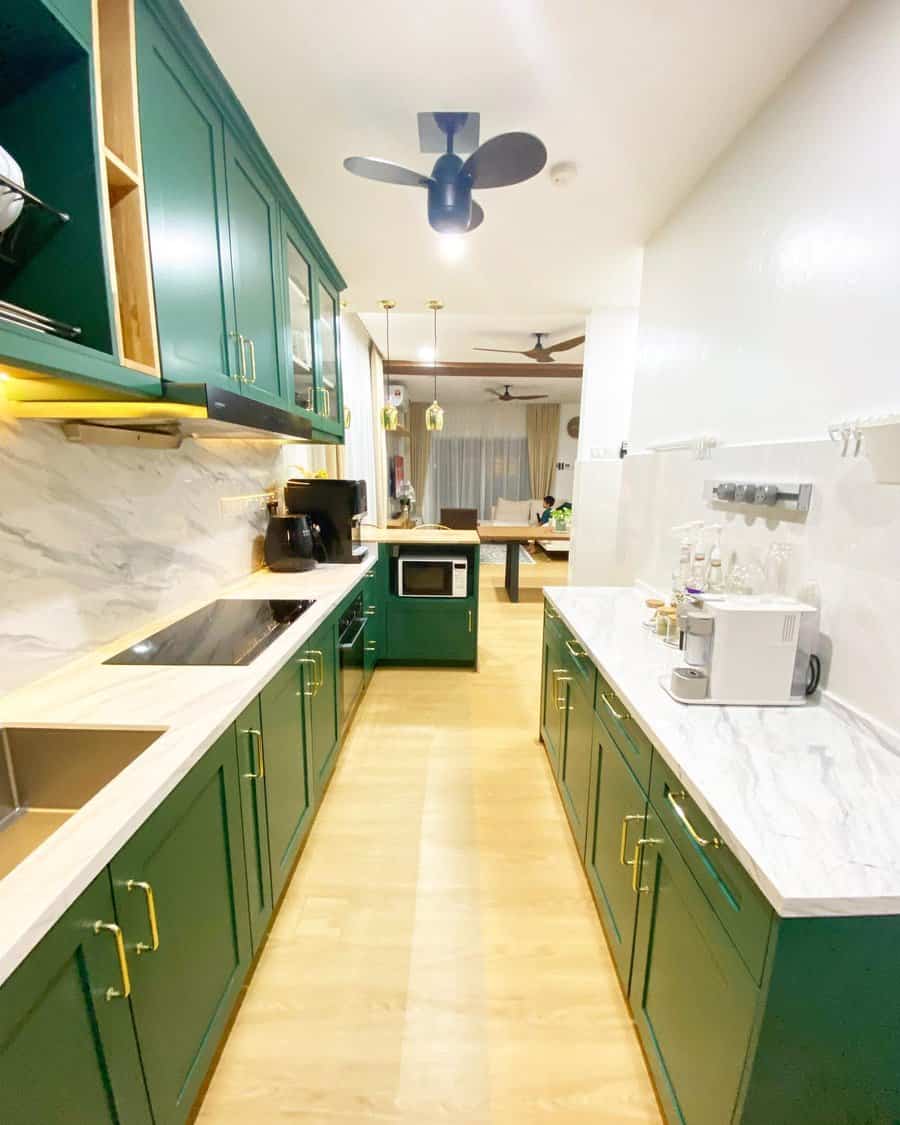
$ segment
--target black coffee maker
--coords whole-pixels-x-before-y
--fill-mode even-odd
[[[325,561],[332,563],[361,563],[367,556],[368,548],[354,540],[354,531],[367,512],[366,481],[359,480],[297,479],[287,481],[285,488],[285,507],[288,512],[295,515],[304,514],[320,535]]]
[[[264,542],[264,554],[266,563],[270,570],[277,572],[301,572],[313,569],[316,565],[314,535],[306,515],[294,514],[282,516],[275,514],[277,506],[273,503],[270,507],[269,521]]]

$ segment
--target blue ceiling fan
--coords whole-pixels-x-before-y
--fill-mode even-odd
[[[512,185],[530,179],[541,171],[547,161],[547,151],[540,139],[527,132],[512,132],[499,135],[478,145],[479,113],[432,112],[418,114],[421,152],[442,151],[429,176],[383,159],[371,157],[347,157],[343,163],[345,168],[356,175],[381,182],[426,188],[428,193],[428,222],[439,233],[463,233],[475,229],[483,221],[484,211],[472,198],[472,191]],[[458,147],[471,153],[464,161],[457,151]],[[439,139],[439,147],[434,148],[435,138]]]

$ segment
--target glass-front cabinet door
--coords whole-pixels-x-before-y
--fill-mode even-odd
[[[340,366],[340,308],[337,294],[321,274],[317,259],[290,218],[282,211],[282,226],[284,234],[284,353],[286,357],[287,397],[292,407],[308,413],[319,431],[339,437],[343,435],[343,403]]]
[[[315,412],[315,390],[311,266],[303,251],[288,231],[286,242],[288,337],[286,353],[288,357],[289,381],[294,405],[311,412]]]
[[[340,310],[337,298],[319,278],[317,288],[317,332],[319,348],[319,362],[317,374],[317,410],[330,424],[329,428],[343,429],[343,411],[339,359],[339,322]]]

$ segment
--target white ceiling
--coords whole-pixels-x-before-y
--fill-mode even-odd
[[[639,280],[639,248],[842,8],[847,0],[414,0],[384,0],[376,6],[351,0],[314,4],[283,0],[185,0],[186,7],[348,281],[348,306],[359,313],[374,311],[381,296],[397,299],[401,313],[421,309],[428,297],[441,297],[452,314],[521,318],[529,331],[576,323],[592,306],[635,302]],[[454,263],[443,260],[440,239],[427,225],[423,190],[363,181],[340,166],[347,155],[376,155],[427,171],[435,158],[418,153],[416,112],[431,109],[480,110],[482,140],[506,130],[531,130],[547,143],[550,161],[575,161],[579,176],[567,188],[554,187],[546,171],[526,184],[476,193],[487,215],[482,227],[461,239],[463,257]],[[456,353],[441,347],[443,359],[470,359],[468,339]],[[424,312],[417,326],[415,348],[430,329]],[[393,350],[395,358],[415,358],[412,342]]]

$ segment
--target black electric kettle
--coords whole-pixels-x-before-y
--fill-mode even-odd
[[[270,570],[277,572],[301,572],[313,569],[316,565],[314,554],[314,535],[307,516],[301,514],[285,516],[270,514],[264,542],[264,554],[266,563]]]

